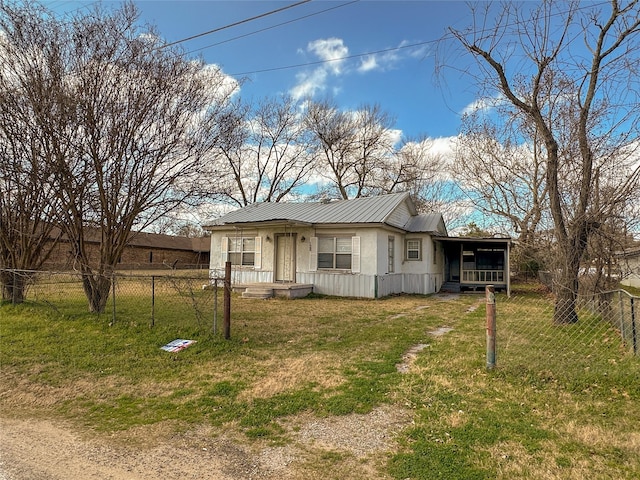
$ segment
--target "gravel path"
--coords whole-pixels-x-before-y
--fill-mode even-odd
[[[243,464],[243,452],[233,448],[223,442],[199,449],[166,443],[151,448],[133,449],[93,439],[85,439],[70,429],[42,420],[28,420],[0,419],[0,480],[66,480],[70,479],[97,480],[143,480],[180,478],[185,479],[224,480],[238,478],[253,478],[249,476],[238,477],[238,466]],[[235,471],[228,470],[232,463]]]
[[[134,437],[123,435],[100,436],[93,432],[80,432],[68,426],[47,420],[0,418],[0,480],[165,480],[312,479],[326,479],[326,473],[317,465],[325,452],[342,452],[350,468],[350,478],[385,479],[375,468],[381,453],[394,450],[394,435],[410,423],[410,413],[385,405],[365,415],[351,415],[318,419],[309,414],[287,419],[283,425],[292,441],[284,446],[259,445],[221,435],[216,436],[206,429],[178,434],[152,432],[146,439],[144,431]],[[310,470],[308,464],[316,465]]]

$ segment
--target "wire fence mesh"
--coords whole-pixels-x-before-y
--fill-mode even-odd
[[[510,298],[503,294],[496,296],[497,326],[497,362],[500,367],[538,376],[548,374],[552,376],[565,375],[576,369],[584,371],[599,369],[630,356],[639,357],[638,330],[640,297],[635,297],[622,290],[578,296],[576,306],[579,320],[573,324],[554,321],[554,296],[541,284],[528,284],[523,288],[516,288]],[[177,324],[190,325],[199,331],[211,331],[215,334],[221,329],[223,314],[224,278],[209,278],[204,271],[170,271],[156,272],[116,273],[110,277],[111,287],[104,311],[97,315],[112,322],[125,321],[147,322],[151,326]],[[83,289],[81,274],[74,272],[11,271],[20,275],[25,284],[25,301],[45,304],[64,316],[86,315],[88,308],[87,298]]]
[[[566,323],[554,319],[554,295],[541,286],[537,286],[530,290],[516,291],[511,296],[501,295],[496,298],[496,321],[497,363],[501,368],[535,378],[547,377],[554,380],[562,377],[569,382],[578,371],[581,375],[598,372],[606,374],[608,366],[639,356],[638,347],[638,305],[640,298],[621,290],[589,295],[578,295],[576,303],[578,322]]]
[[[180,322],[202,331],[209,329],[216,334],[222,319],[224,278],[209,278],[206,271],[177,271],[161,272],[128,274],[119,272],[108,276],[110,288],[104,311],[95,314],[114,323],[121,320],[147,322],[150,326]],[[11,270],[11,274],[19,277],[24,284],[24,303],[33,302],[47,305],[60,314],[69,317],[86,314],[88,310],[88,302],[83,288],[82,275],[76,272],[20,271]]]

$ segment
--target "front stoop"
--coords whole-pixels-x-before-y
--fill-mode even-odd
[[[261,287],[257,287],[251,286],[246,288],[242,295],[243,298],[264,299],[273,298],[274,294],[273,288]]]
[[[249,298],[266,299],[274,297],[279,297],[292,299],[305,297],[313,292],[313,284],[283,283],[256,283],[254,284],[235,284],[231,287],[233,291],[241,294],[243,298]]]

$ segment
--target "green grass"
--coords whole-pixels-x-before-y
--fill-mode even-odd
[[[315,296],[307,299],[255,301],[232,297],[232,339],[227,341],[211,333],[211,311],[204,320],[189,312],[192,295],[165,294],[159,319],[151,328],[147,301],[132,294],[118,296],[118,320],[83,312],[80,300],[71,295],[56,301],[56,310],[41,302],[0,306],[0,362],[3,378],[0,401],[4,414],[41,415],[45,404],[48,414],[71,420],[93,431],[112,433],[169,422],[182,429],[204,424],[220,431],[237,431],[249,442],[266,441],[281,444],[293,441],[286,420],[305,414],[322,418],[367,413],[384,404],[410,412],[411,419],[400,432],[383,462],[375,462],[375,468],[396,479],[573,478],[638,478],[640,474],[640,360],[602,341],[608,330],[593,332],[587,321],[568,328],[551,328],[548,303],[536,292],[526,292],[514,302],[498,296],[498,367],[492,371],[485,370],[484,310],[481,296],[466,295],[446,303],[433,297],[403,296],[377,300],[338,299]],[[353,460],[343,452],[319,450],[314,460],[307,451],[308,466],[318,475],[329,461],[335,479]],[[417,344],[426,344],[407,374],[399,374],[396,367],[405,352]],[[198,342],[182,352],[171,354],[158,348],[174,338],[192,338]],[[446,325],[454,330],[437,338],[428,332]],[[353,471],[353,478],[367,478],[368,474]],[[548,340],[540,351],[540,337]]]

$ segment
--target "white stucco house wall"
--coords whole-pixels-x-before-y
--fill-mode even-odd
[[[301,292],[352,297],[376,298],[399,293],[428,294],[438,292],[449,279],[444,273],[451,270],[445,252],[453,250],[458,257],[458,269],[462,264],[463,244],[445,248],[445,240],[449,238],[442,215],[438,213],[418,214],[408,192],[381,196],[313,203],[258,203],[231,212],[204,226],[211,234],[211,250],[210,271],[212,277],[222,277],[227,260],[232,264],[232,285],[239,290],[260,286],[283,291],[299,288]],[[508,267],[508,262],[502,262],[502,269]]]

